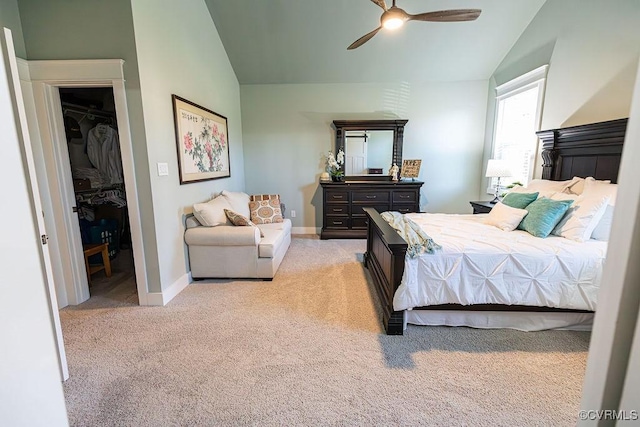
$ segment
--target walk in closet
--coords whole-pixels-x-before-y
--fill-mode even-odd
[[[91,297],[100,296],[122,300],[137,299],[136,287],[124,181],[114,102],[113,89],[109,88],[60,88],[60,95],[76,204],[74,209],[77,213]]]

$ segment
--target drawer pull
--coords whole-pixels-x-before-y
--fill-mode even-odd
[[[408,195],[404,195],[400,194],[399,197],[403,199],[408,199],[412,196]]]
[[[366,198],[369,199],[375,199],[378,197],[375,195],[367,195]]]
[[[341,221],[334,221],[333,224],[336,225],[341,225],[344,223]]]
[[[400,212],[408,213],[411,210],[407,208],[402,208],[397,210]]]
[[[338,208],[333,208],[333,212],[342,212],[343,210],[344,209]]]
[[[332,197],[335,199],[342,199],[343,197],[343,195],[333,195]]]

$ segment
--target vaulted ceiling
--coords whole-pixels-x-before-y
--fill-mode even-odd
[[[419,22],[407,22],[404,27],[394,31],[382,30],[366,44],[355,50],[347,51],[346,46],[378,26],[382,10],[369,0],[205,0],[237,76],[240,84],[300,83],[323,83],[456,81],[488,79],[546,0],[398,0],[397,5],[412,14],[445,9],[482,9],[482,14],[476,21],[447,23]],[[393,0],[386,0],[389,7]]]

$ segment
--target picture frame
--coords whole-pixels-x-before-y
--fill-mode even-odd
[[[416,159],[412,160],[403,160],[400,178],[408,178],[415,179],[418,177],[421,166],[421,159]]]
[[[213,111],[173,94],[172,98],[180,184],[186,184],[231,177],[227,118]]]

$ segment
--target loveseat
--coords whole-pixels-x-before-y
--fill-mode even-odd
[[[280,216],[273,220],[278,222],[253,224],[250,220],[248,226],[234,226],[222,211],[226,210],[225,204],[230,205],[234,212],[244,216],[249,212],[249,196],[243,193],[223,192],[221,195],[204,204],[194,204],[194,214],[186,219],[185,241],[188,246],[188,252],[192,276],[195,280],[207,278],[257,278],[271,280],[275,275],[291,243],[291,221]]]

